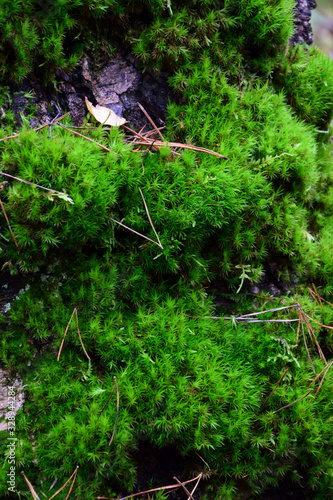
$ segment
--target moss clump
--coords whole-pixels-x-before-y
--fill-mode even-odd
[[[25,3],[4,1],[0,19],[1,38],[0,45],[0,61],[1,73],[17,81],[34,71],[43,72],[49,80],[58,68],[74,67],[85,45],[95,47],[119,44],[119,39],[135,52],[146,66],[160,69],[166,65],[172,68],[193,61],[205,51],[214,55],[219,64],[234,66],[233,75],[237,73],[245,61],[267,61],[278,54],[281,45],[285,45],[293,30],[293,0],[281,0],[268,3],[262,0],[218,2],[214,0],[202,2],[161,0],[128,2],[116,0],[97,1],[81,0],[43,2],[29,0]]]
[[[112,44],[119,33],[146,67],[171,69],[170,83],[181,94],[181,104],[169,104],[166,138],[218,150],[229,160],[190,151],[173,156],[168,148],[139,157],[124,140],[123,132],[113,129],[108,136],[102,129],[85,131],[90,138],[111,148],[109,153],[55,125],[52,140],[47,137],[48,131],[30,132],[26,125],[17,138],[0,142],[1,171],[31,184],[9,178],[0,195],[18,245],[16,246],[4,217],[0,220],[2,261],[14,272],[28,274],[30,287],[20,294],[2,320],[1,359],[13,372],[19,371],[26,385],[26,404],[17,416],[16,469],[23,470],[38,492],[46,494],[55,477],[62,485],[80,465],[72,495],[83,500],[135,490],[136,472],[135,451],[142,436],[157,446],[173,445],[193,468],[206,474],[206,499],[236,499],[242,494],[257,495],[270,485],[278,486],[284,476],[312,489],[317,499],[331,494],[333,488],[330,443],[332,432],[332,372],[316,349],[315,334],[328,359],[332,351],[332,337],[319,324],[332,324],[333,314],[331,304],[315,302],[306,289],[312,281],[326,301],[332,301],[332,167],[329,123],[332,115],[332,63],[315,49],[286,47],[292,31],[292,2],[233,2],[83,2],[61,4],[57,12],[59,24],[37,15],[41,7],[33,2],[18,5],[13,15],[5,8],[2,21],[19,33],[25,23],[34,27],[25,46],[29,68],[14,50],[1,60],[3,74],[15,78],[45,68],[45,79],[69,61],[70,39],[85,40],[79,26],[95,27],[100,38]],[[278,322],[236,324],[233,315],[295,305],[298,300],[308,315],[318,321],[296,348],[297,322],[284,323],[285,310],[264,317]],[[258,283],[273,266],[278,270],[274,278],[290,284],[288,295],[277,299],[262,293],[254,295],[248,284]],[[117,377],[120,399],[119,420],[112,444],[108,447],[117,413],[114,398],[104,407]],[[74,307],[89,362],[85,357],[74,320],[70,323],[59,361],[57,355]],[[217,307],[212,290],[213,282],[222,288],[230,308]],[[0,470],[0,490],[7,495],[7,465]],[[26,495],[26,482],[17,474],[17,492]],[[45,49],[33,53],[32,48],[41,47],[40,30],[46,33]],[[140,190],[162,245],[158,246]],[[13,41],[7,32],[2,36],[3,48]],[[228,321],[211,319],[218,315],[232,317]],[[10,133],[2,127],[0,139]],[[297,318],[292,306],[288,318]],[[203,456],[209,470],[194,452]],[[137,233],[116,224],[117,220]],[[112,31],[105,19],[113,20]]]

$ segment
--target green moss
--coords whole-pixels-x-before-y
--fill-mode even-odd
[[[14,272],[28,274],[30,287],[21,292],[1,320],[0,357],[6,367],[19,372],[26,387],[26,404],[17,416],[17,470],[23,470],[39,494],[46,493],[56,476],[60,487],[80,465],[72,495],[83,500],[137,490],[135,451],[143,437],[159,447],[173,445],[193,468],[206,474],[206,499],[236,498],[245,493],[252,497],[271,485],[278,486],[284,476],[313,489],[318,499],[332,492],[331,423],[332,370],[327,372],[320,392],[307,394],[314,376],[302,338],[296,347],[297,322],[236,324],[235,315],[293,305],[298,301],[306,312],[320,323],[331,325],[333,314],[329,303],[317,304],[306,290],[312,281],[326,300],[332,295],[332,230],[333,182],[329,123],[332,113],[332,63],[315,49],[289,48],[287,43],[292,31],[292,1],[209,1],[93,2],[80,0],[54,4],[54,13],[33,1],[4,6],[0,26],[5,27],[1,40],[0,63],[4,78],[20,79],[33,72],[50,81],[56,69],[73,63],[89,36],[93,48],[106,41],[110,48],[118,36],[136,53],[143,67],[171,70],[170,84],[179,92],[181,104],[169,103],[166,138],[217,150],[229,160],[188,150],[175,157],[167,147],[141,157],[124,142],[122,131],[103,132],[101,128],[85,132],[90,138],[111,147],[108,153],[54,125],[52,141],[47,130],[32,132],[25,126],[17,138],[0,142],[1,171],[28,182],[7,178],[1,196],[19,251],[3,216],[0,220],[2,262]],[[249,285],[258,282],[275,266],[274,278],[290,285],[288,295],[275,300],[267,293],[252,294]],[[116,417],[116,393],[104,409],[116,376],[120,398],[119,419],[112,446],[108,446]],[[327,357],[332,350],[332,336],[315,323],[314,331]],[[68,322],[76,307],[81,338],[91,360],[86,360],[74,318],[69,326],[59,361],[57,357]],[[317,375],[326,367],[314,345],[307,336],[312,363]],[[298,318],[294,308],[264,315],[268,319]],[[6,466],[0,470],[0,494],[7,494]],[[27,485],[17,473],[17,493],[27,495]],[[159,247],[141,196],[141,191],[163,248]],[[285,369],[289,371],[271,394]],[[217,298],[213,287],[224,290]],[[10,132],[1,128],[0,139]],[[210,471],[195,452],[209,464]],[[229,307],[217,306],[216,299]],[[310,388],[318,389],[318,379]],[[0,447],[5,452],[5,439]]]
[[[296,111],[299,118],[320,128],[326,128],[332,118],[333,87],[332,64],[328,56],[324,54],[316,47],[310,49],[303,46],[299,46],[290,49],[286,57],[281,58],[281,63],[277,66],[274,77],[280,88],[282,87],[287,96],[289,103]]]

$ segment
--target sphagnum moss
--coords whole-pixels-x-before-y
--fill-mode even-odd
[[[332,495],[332,446],[332,371],[328,371],[318,395],[316,375],[327,369],[309,336],[296,347],[297,322],[240,324],[210,319],[218,314],[208,291],[213,279],[235,300],[227,316],[273,307],[272,297],[262,294],[253,300],[246,283],[256,283],[271,264],[279,270],[276,279],[298,283],[297,294],[276,299],[276,306],[299,303],[311,317],[328,326],[332,321],[333,308],[307,292],[307,284],[314,281],[320,294],[329,302],[332,291],[332,169],[328,125],[332,115],[332,63],[316,49],[287,47],[293,30],[292,1],[163,2],[80,1],[54,4],[52,13],[33,0],[13,7],[3,1],[0,57],[3,79],[19,79],[33,72],[50,81],[57,68],[73,64],[89,34],[114,45],[119,35],[145,67],[171,70],[170,82],[182,95],[182,105],[169,104],[166,138],[208,147],[229,157],[229,161],[191,151],[172,157],[167,149],[141,157],[124,143],[122,132],[112,130],[109,137],[100,129],[86,134],[111,148],[110,154],[58,127],[54,140],[47,139],[47,131],[33,132],[26,129],[15,139],[0,142],[1,171],[65,194],[75,203],[12,179],[0,195],[18,244],[19,252],[3,217],[0,221],[2,258],[15,272],[29,273],[31,285],[13,304],[2,320],[1,361],[12,370],[20,372],[26,385],[26,404],[17,416],[16,477],[18,495],[27,495],[27,484],[18,472],[23,470],[39,495],[47,493],[55,478],[61,486],[78,469],[72,496],[83,500],[135,490],[136,466],[133,453],[142,437],[160,447],[171,445],[192,462],[196,450],[210,467],[205,498],[236,499],[242,490],[253,496],[280,482],[286,476],[314,491],[316,499]],[[164,249],[113,223],[112,218],[156,240],[141,194]],[[332,336],[318,324],[311,323],[327,358],[331,354]],[[69,327],[59,361],[57,357],[66,326],[76,307],[82,340],[91,362],[85,357],[74,320]],[[117,414],[115,393],[105,407],[116,377],[120,398],[119,419],[112,445],[108,447]],[[7,462],[0,472],[1,495],[7,495]],[[269,318],[286,319],[284,309]],[[206,464],[199,458],[194,467],[203,470]],[[6,438],[0,445],[5,454]],[[3,127],[1,137],[8,135]]]

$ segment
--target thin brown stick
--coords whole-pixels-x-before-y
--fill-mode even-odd
[[[109,152],[112,150],[90,138],[79,133],[74,130],[68,128],[59,123],[58,124],[59,126],[65,130],[66,130],[72,133],[73,134],[85,139],[97,145],[104,150],[108,152]]]
[[[40,126],[36,128],[29,130],[29,132],[34,131],[38,131],[43,129],[49,126],[50,124],[51,123],[47,123],[45,124]],[[4,141],[10,139],[17,138],[21,134],[17,133],[19,134],[14,134],[13,136],[9,136],[5,138],[0,139],[0,141]],[[60,120],[66,117],[66,116],[71,113],[65,113],[65,114],[61,116],[54,120],[54,123],[56,123]]]
[[[150,241],[158,246],[163,249],[163,248],[160,244],[146,236],[145,236],[138,232],[132,229],[118,221],[112,218],[109,218],[109,219],[123,227],[136,234],[144,238],[145,239]]]
[[[312,344],[314,343],[314,339],[312,335],[312,331],[311,326],[309,329],[308,325],[309,323],[307,321],[303,311],[301,309],[301,313],[302,319],[305,323],[306,324],[310,339]]]
[[[317,300],[317,297],[313,290],[311,290],[308,286],[308,290],[312,297],[315,301],[317,305],[321,305],[321,307],[322,307],[321,303]]]
[[[102,413],[106,408],[114,392],[115,387],[115,383],[114,383],[112,391],[109,396],[107,401],[101,411],[99,415],[103,414]]]
[[[304,399],[312,392],[312,388],[308,393],[300,398],[289,404],[273,412],[275,413],[280,412],[282,410],[287,408]]]
[[[75,307],[66,328],[57,357],[57,361],[59,361],[60,356],[64,342],[69,326],[72,320],[74,314],[76,314],[76,322],[78,335],[83,349],[85,354],[89,361],[91,361],[91,360],[84,346],[80,333],[78,322],[78,317],[77,308]]]
[[[305,317],[304,317],[307,328],[310,335],[310,331],[315,343],[320,357],[324,362],[326,366],[327,364],[327,363],[326,359],[318,342],[315,334],[307,318]]]
[[[88,354],[84,346],[80,333],[78,322],[78,315],[77,310],[75,307],[76,318],[77,330],[80,341],[85,354],[89,361],[91,361],[91,359]]]
[[[46,188],[40,185],[25,180],[11,175],[3,172],[0,172],[0,175],[4,175],[5,176],[29,185],[37,187],[55,194],[63,195],[67,196],[66,193],[57,191],[49,188]]]
[[[333,307],[333,304],[327,301],[318,295],[318,296],[320,299],[322,301],[326,303],[332,307]]]
[[[146,202],[143,194],[141,189],[139,188],[140,193],[143,201],[148,218],[155,235],[158,241],[160,247],[163,249],[163,247],[161,243],[157,233],[151,219]]]
[[[197,487],[198,486],[201,479],[203,475],[203,474],[202,472],[199,476],[199,477],[196,484],[195,485],[191,492],[191,495],[192,497]],[[190,498],[189,496],[187,500],[191,499]]]
[[[16,134],[12,136],[8,136],[4,138],[1,138],[0,141],[3,141],[15,138],[19,136],[19,134]]]
[[[0,141],[3,141],[15,138],[19,136],[19,134],[15,134],[12,136],[8,136],[4,138],[1,138]]]
[[[309,386],[309,388],[320,378],[323,373],[327,368],[327,366],[325,366],[321,371],[320,373],[316,375],[316,376],[312,381]]]
[[[88,130],[99,130],[99,127],[84,126],[80,127],[81,126],[66,125],[66,127],[75,129]],[[110,128],[103,128],[103,131],[109,131],[112,129]]]
[[[147,118],[154,128],[155,130],[161,138],[163,142],[164,140],[164,138],[162,134],[152,119],[142,105],[138,102],[137,103],[138,105],[141,110]]]
[[[57,359],[58,362],[60,358],[60,356],[64,342],[65,338],[66,337],[69,326],[75,313],[76,308],[74,308],[74,309],[71,316],[66,328],[65,331],[61,344],[58,354]]]
[[[170,142],[164,142],[159,140],[155,140],[154,147],[161,147],[166,146],[183,149],[187,149],[194,150],[194,151],[207,153],[224,159],[229,159],[229,158],[211,150],[204,148],[186,144]],[[145,139],[145,142],[137,141],[136,144],[141,145],[148,145],[152,140]]]
[[[333,331],[333,327],[326,325],[323,324],[315,320],[305,313],[303,313],[306,317],[312,321],[313,321],[317,324],[325,328],[332,329]]]
[[[122,127],[136,136],[143,140],[144,140],[148,145],[150,141],[149,140],[144,137],[146,136],[139,134],[141,133],[138,133],[132,129],[124,125],[122,125]]]
[[[318,394],[320,390],[327,373],[330,368],[333,364],[333,359],[328,365],[326,368],[326,370],[324,374],[317,390],[315,394],[316,397],[317,395]]]
[[[24,472],[25,471],[21,471],[21,473],[25,480],[28,485],[30,491],[34,499],[35,500],[40,500],[38,496],[33,487],[27,478]]]
[[[177,480],[179,479],[175,476],[172,478],[175,479],[180,486],[181,486],[188,496],[189,499],[194,500],[192,495],[183,483],[181,481]]]
[[[152,134],[156,133],[156,130],[157,129],[152,129],[154,130],[151,130],[145,133],[144,136],[147,138],[151,136]],[[157,130],[160,131],[166,128],[165,126],[161,127],[157,127],[159,128]]]
[[[60,489],[55,492],[49,499],[50,500],[52,500],[59,492],[63,490],[72,478],[74,476],[75,476],[74,480],[76,477],[77,471],[79,467],[80,466],[76,466],[76,468],[74,472],[71,476]],[[67,495],[66,500],[68,497]]]
[[[110,440],[109,445],[110,446],[113,440],[116,430],[118,421],[119,413],[119,391],[117,382],[116,377],[115,375],[114,377],[114,383],[116,387],[117,395],[117,408],[116,419],[112,435]]]
[[[259,411],[262,411],[265,406],[270,399],[273,395],[278,386],[282,381],[284,377],[288,371],[288,369],[286,369],[273,389],[267,398],[262,405]]]
[[[171,489],[177,489],[180,487],[177,483],[173,485],[164,486],[157,488],[155,488],[136,493],[119,499],[117,500],[125,500],[130,499],[137,496],[157,491]],[[199,475],[194,478],[190,480],[184,481],[183,484],[185,485],[197,480],[201,475],[202,473],[199,474]],[[97,499],[106,498],[104,497],[97,497]]]
[[[307,344],[304,331],[304,323],[303,318],[302,316],[301,323],[302,331],[304,343],[306,350],[309,361],[313,371],[316,375],[316,372],[311,359]]]
[[[320,307],[323,307],[321,301],[322,300],[318,293],[316,288],[313,282],[312,284],[313,288],[317,297],[318,297],[320,305],[322,306]]]
[[[80,466],[77,466],[75,472],[74,471],[74,476],[72,484],[70,487],[70,488],[65,500],[68,500],[69,497],[71,492],[72,492],[73,487],[76,479],[77,471],[79,467]]]
[[[1,208],[5,217],[9,229],[15,244],[19,252],[20,250],[18,244],[9,222],[4,206],[1,199],[0,198],[0,202]]]
[[[210,472],[211,469],[209,465],[203,458],[200,454],[195,451],[196,455],[203,461],[208,468]]]
[[[143,130],[146,128],[147,124],[144,124],[144,125],[140,130],[138,134],[140,134],[138,135],[142,134]]]

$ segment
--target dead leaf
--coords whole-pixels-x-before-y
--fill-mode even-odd
[[[126,121],[124,118],[120,117],[112,110],[108,108],[99,105],[93,106],[91,102],[85,97],[86,105],[89,111],[94,117],[96,120],[104,125],[117,126],[123,125]]]

